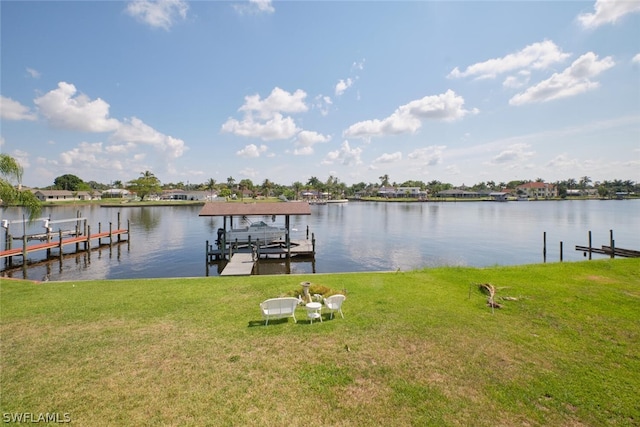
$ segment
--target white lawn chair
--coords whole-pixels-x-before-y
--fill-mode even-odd
[[[334,318],[333,317],[333,313],[337,311],[340,313],[342,318],[344,318],[341,308],[342,304],[346,298],[346,295],[337,294],[326,298],[324,300],[325,307],[329,310],[331,314],[330,319]]]

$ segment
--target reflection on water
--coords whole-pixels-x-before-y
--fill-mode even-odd
[[[310,216],[291,216],[292,239],[303,239],[307,228],[316,236],[316,261],[288,262],[284,260],[261,261],[255,270],[260,274],[405,270],[446,265],[465,266],[513,265],[542,262],[543,232],[547,233],[547,262],[559,261],[559,241],[564,243],[564,261],[583,261],[582,253],[574,250],[575,245],[587,245],[588,230],[592,231],[594,246],[609,245],[609,230],[613,230],[617,247],[640,249],[640,200],[595,201],[530,202],[388,203],[354,202],[312,206]],[[79,210],[94,231],[100,222],[103,231],[108,230],[110,221],[116,227],[119,212],[122,227],[130,226],[130,242],[76,254],[67,253],[61,262],[57,257],[47,263],[45,251],[30,254],[26,277],[36,280],[60,280],[207,276],[219,275],[219,266],[212,264],[207,272],[205,242],[214,243],[218,228],[223,226],[222,218],[198,217],[201,206],[141,207],[105,208],[81,205],[45,208],[43,215],[52,219],[75,218]],[[21,219],[22,211],[17,208],[0,210],[2,219]],[[5,276],[24,277],[23,269],[8,269],[4,260],[0,260]],[[28,234],[43,232],[41,222],[24,226]],[[11,225],[11,233],[17,236],[23,235],[22,225]],[[14,247],[21,247],[22,241],[13,241]],[[282,225],[285,218],[277,218],[275,223]]]

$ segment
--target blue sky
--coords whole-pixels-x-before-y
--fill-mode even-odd
[[[133,180],[148,169],[164,183],[197,183],[249,179],[260,185],[265,179],[285,185],[315,177],[323,181],[332,176],[349,185],[359,182],[379,183],[383,174],[393,182],[438,180],[456,185],[542,178],[548,182],[586,176],[595,181],[618,179],[640,181],[640,1],[491,2],[263,1],[238,2],[169,0],[144,2],[103,1],[1,1],[1,151],[18,159],[25,169],[23,184],[47,187],[58,176],[69,173],[102,183]]]

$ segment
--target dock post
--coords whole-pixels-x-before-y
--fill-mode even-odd
[[[306,240],[310,239],[309,238],[309,225],[307,225],[306,228]]]
[[[47,227],[47,234],[46,232],[47,239],[47,243],[50,243],[51,241],[51,228]],[[49,259],[51,255],[51,249],[49,248],[48,247],[46,251],[47,255],[47,259]]]
[[[560,241],[560,262],[564,261],[563,260],[563,243],[564,242]]]
[[[109,245],[111,246],[113,241],[112,234],[112,222],[109,222]]]
[[[77,221],[75,228],[75,235],[76,239],[79,235],[80,231],[79,226]],[[75,246],[75,251],[78,252],[79,250],[79,241],[76,241]]]
[[[91,231],[90,226],[87,226],[86,230],[86,237],[84,249],[85,251],[89,250],[90,253],[90,241]]]
[[[612,258],[612,260],[615,256],[615,246],[614,248],[615,243],[613,237],[613,230],[610,230],[610,245],[611,251],[610,258]]]
[[[121,221],[120,217],[121,213],[119,211],[117,214],[117,230],[120,230],[121,228]],[[119,232],[117,236],[117,241],[119,242],[121,241],[121,237]]]
[[[206,240],[205,247],[205,274],[207,278],[209,275],[210,252],[209,242],[210,241]]]
[[[5,247],[4,245],[5,250],[7,250],[11,249],[10,244],[10,238],[8,226],[9,228],[8,224],[6,229],[5,227]],[[5,258],[5,266],[6,266],[11,258],[12,257],[9,257]]]
[[[27,238],[26,231],[23,235],[23,257],[23,265],[26,263],[27,259]]]
[[[546,232],[547,231],[543,232],[543,262],[546,263],[546,256],[547,252],[546,243]]]
[[[588,259],[591,260],[592,258],[592,234],[591,230],[589,230],[588,235],[588,247],[589,249],[588,254],[589,252]]]
[[[312,252],[315,258],[315,252],[316,254],[315,247],[315,233],[312,233]]]
[[[60,260],[62,260],[63,252],[63,242],[62,229],[59,228],[59,240],[58,244],[59,250],[59,256]]]
[[[127,247],[129,251],[130,249],[130,241],[131,243],[130,236],[130,219],[127,219]]]
[[[101,232],[101,224],[99,221],[98,226],[98,234],[102,233]],[[101,240],[102,240],[100,236],[98,239],[98,246],[101,246],[102,244]]]

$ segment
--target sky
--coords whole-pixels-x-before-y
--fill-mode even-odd
[[[56,177],[66,174],[105,184],[132,181],[148,170],[164,183],[200,184],[213,179],[220,183],[249,179],[258,186],[267,180],[284,185],[332,177],[345,184],[380,183],[382,175],[399,184],[409,180],[471,185],[484,181],[543,180],[547,182],[588,177],[593,182],[618,179],[640,182],[640,0],[624,1],[233,1],[1,1],[0,149],[24,166],[23,185],[34,187],[51,186]]]

